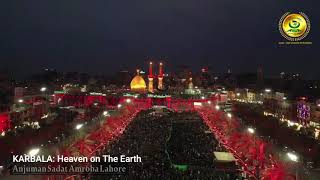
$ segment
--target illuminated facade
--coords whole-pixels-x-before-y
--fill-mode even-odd
[[[145,92],[146,90],[150,93],[154,93],[154,81],[155,75],[154,77],[153,70],[153,63],[151,61],[149,64],[148,85],[148,88],[142,76],[140,76],[139,71],[138,69],[137,74],[134,78],[133,78],[130,85],[131,87],[131,91],[138,92]],[[160,90],[162,90],[164,89],[163,80],[164,76],[163,71],[163,63],[159,63],[159,73],[156,77],[157,79],[158,77],[158,84],[157,88]]]
[[[192,79],[190,76],[188,86],[186,90],[185,88],[185,94],[193,95],[197,94],[201,94],[201,90],[197,88],[195,90]]]
[[[193,89],[194,87],[193,88],[193,83],[192,78],[189,78],[188,89]]]
[[[158,88],[159,90],[163,90],[164,89],[163,82],[163,63],[161,62],[160,61],[159,68],[158,83]]]
[[[131,91],[138,92],[145,92],[146,90],[146,85],[145,81],[142,76],[140,76],[139,72],[141,71],[137,70],[137,74],[132,80],[130,84],[131,90]]]
[[[152,62],[149,63],[149,68],[148,83],[148,91],[152,93],[154,92],[153,81],[154,78],[152,68]]]

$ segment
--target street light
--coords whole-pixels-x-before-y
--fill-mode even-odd
[[[254,134],[255,132],[256,131],[252,128],[249,128],[247,129],[249,133]]]
[[[266,91],[267,93],[271,92],[271,89],[265,89],[265,93]]]
[[[33,148],[35,149],[31,149],[28,153],[29,156],[33,156],[37,155],[40,151],[40,149],[38,148]]]
[[[288,152],[287,155],[291,161],[298,162],[298,156],[297,155],[290,152]]]
[[[103,111],[103,115],[106,116],[110,116],[108,111]]]
[[[46,87],[42,87],[40,90],[42,92],[44,92],[48,89]]]
[[[75,129],[78,130],[82,128],[83,126],[83,124],[79,124],[77,125],[76,125]]]

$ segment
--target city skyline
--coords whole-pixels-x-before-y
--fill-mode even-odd
[[[1,52],[0,59],[2,63],[0,71],[10,72],[19,77],[38,72],[45,68],[53,68],[59,71],[75,71],[99,74],[110,74],[123,69],[134,69],[151,58],[164,59],[170,69],[184,64],[191,66],[194,71],[204,66],[211,66],[213,72],[225,72],[229,67],[234,72],[256,72],[257,66],[262,65],[265,75],[277,75],[282,71],[302,74],[309,79],[319,79],[320,73],[316,70],[319,65],[315,51],[318,47],[319,32],[314,24],[319,21],[319,12],[315,9],[311,1],[297,2],[286,1],[282,2],[266,2],[252,1],[245,3],[231,1],[217,2],[204,0],[200,4],[193,1],[151,2],[147,1],[135,2],[93,2],[87,3],[83,1],[71,2],[39,2],[17,3],[13,1],[1,3],[1,7],[5,7],[0,13],[3,28],[0,35],[1,40],[0,45]],[[285,40],[278,31],[278,21],[286,11],[306,13],[311,20],[311,30],[305,41],[312,41],[313,45],[298,45],[280,46],[277,42]]]
[[[317,25],[320,21],[320,12],[314,2],[285,0],[279,1],[190,0],[90,1],[86,0],[24,1],[11,0],[0,2],[0,179],[98,179],[204,179],[235,180],[250,179],[255,180],[320,179],[320,62],[318,57],[320,33]]]

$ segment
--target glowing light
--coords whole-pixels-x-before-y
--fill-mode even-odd
[[[316,129],[315,130],[315,138],[318,139],[319,138],[320,130]]]
[[[35,149],[31,149],[28,153],[29,156],[33,156],[37,155],[40,151],[40,149],[38,148],[33,148]]]
[[[215,106],[216,110],[219,110],[221,108],[219,107],[221,106],[217,105]]]
[[[41,118],[42,119],[44,119],[48,117],[49,115],[48,114],[44,114]]]
[[[247,131],[252,134],[256,133],[254,132],[256,131],[252,128],[248,128]]]
[[[1,136],[5,136],[6,133],[3,131],[1,134]]]
[[[284,97],[281,99],[285,100],[288,98]]]
[[[204,95],[203,97],[202,95],[201,99],[205,99]]]
[[[297,155],[290,152],[288,152],[287,155],[291,161],[298,162],[298,156]]]
[[[126,99],[127,104],[128,103],[131,103],[131,99]]]
[[[78,130],[82,128],[83,126],[83,124],[79,124],[77,125],[76,125],[75,129]]]
[[[102,93],[92,92],[91,91],[90,95],[100,95],[104,96],[106,95]]]
[[[227,113],[227,115],[230,119],[232,116],[232,114],[231,113]]]
[[[208,101],[208,104],[211,104],[211,101]]]
[[[288,121],[288,126],[291,127],[289,126],[294,126],[295,124],[295,123],[289,120]]]
[[[267,93],[271,92],[271,89],[265,89],[265,93],[266,91]]]
[[[103,115],[106,116],[110,116],[108,111],[103,111]]]
[[[202,106],[202,103],[200,102],[194,102],[194,105],[197,106]]]
[[[40,90],[42,92],[44,92],[48,89],[46,87],[42,87]]]
[[[236,96],[240,96],[241,94],[240,93],[236,93]]]
[[[120,104],[118,104],[117,107],[120,108],[123,106]]]
[[[25,101],[23,99],[19,99],[18,101],[19,103],[23,103]]]

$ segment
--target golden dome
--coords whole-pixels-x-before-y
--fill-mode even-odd
[[[145,91],[146,89],[146,84],[144,79],[139,75],[139,74],[135,76],[132,80],[130,84],[131,90],[134,91],[140,91],[138,92]]]

